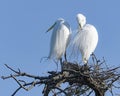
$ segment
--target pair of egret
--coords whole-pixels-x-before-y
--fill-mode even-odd
[[[86,64],[88,61],[90,56],[95,49],[97,45],[98,41],[98,34],[96,29],[93,25],[89,24],[86,24],[86,17],[82,14],[77,14],[78,27],[78,31],[73,41],[73,45],[75,45],[80,50],[82,57],[82,61]],[[48,57],[51,58],[57,58],[55,59],[60,60],[62,57],[62,55],[66,54],[66,49],[70,42],[71,32],[71,30],[70,25],[63,19],[61,18],[57,20],[47,31],[47,32],[51,30],[52,28],[53,30],[53,31],[51,39],[50,48],[50,52]]]

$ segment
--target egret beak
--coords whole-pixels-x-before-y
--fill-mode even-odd
[[[82,27],[80,23],[79,24],[80,29],[82,29]]]
[[[56,24],[56,21],[46,32],[46,33],[52,29]]]

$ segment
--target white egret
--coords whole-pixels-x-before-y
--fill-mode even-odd
[[[75,37],[73,43],[73,45],[74,43],[76,47],[80,50],[82,57],[82,61],[86,64],[88,61],[90,56],[94,51],[97,45],[98,41],[98,34],[96,29],[93,25],[89,24],[86,24],[86,17],[82,14],[77,14],[77,20],[79,25],[78,32]]]
[[[52,28],[53,30],[53,32],[51,38],[50,46],[50,50],[48,58],[51,58],[49,59],[54,58],[58,60],[61,60],[62,59],[62,55],[65,55],[65,61],[66,59],[66,49],[69,43],[70,39],[71,30],[70,26],[64,19],[60,18],[47,30],[47,32],[51,30]]]

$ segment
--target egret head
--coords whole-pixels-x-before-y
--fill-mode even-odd
[[[77,20],[80,28],[82,29],[83,27],[86,23],[86,17],[82,14],[77,14]]]
[[[56,22],[45,32],[47,32],[54,28],[55,25],[61,23],[59,22],[64,22],[64,19],[62,18],[58,18]]]
[[[56,23],[58,22],[61,23],[59,22],[64,22],[64,19],[62,18],[58,18],[56,22]]]
[[[56,20],[60,21],[64,21],[64,19],[63,18],[59,18]]]

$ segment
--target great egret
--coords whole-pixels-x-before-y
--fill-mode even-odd
[[[47,32],[51,30],[52,28],[53,30],[53,32],[51,38],[50,46],[50,50],[48,58],[51,58],[49,59],[54,58],[58,60],[61,60],[62,59],[62,55],[65,55],[65,61],[66,59],[66,49],[69,43],[70,39],[71,30],[70,26],[64,19],[60,18],[47,30]]]
[[[88,61],[90,56],[94,51],[97,45],[98,41],[98,34],[96,29],[93,25],[89,24],[86,24],[86,17],[82,14],[77,14],[77,20],[79,25],[78,32],[75,37],[73,43],[73,45],[74,43],[76,47],[80,50],[82,57],[82,61],[86,64]]]

